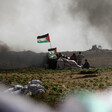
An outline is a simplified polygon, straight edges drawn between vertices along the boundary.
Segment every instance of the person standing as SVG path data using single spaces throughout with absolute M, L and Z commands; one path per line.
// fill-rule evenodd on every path
M 70 58 L 70 60 L 75 60 L 73 61 L 77 62 L 77 58 L 75 53 L 73 53 L 73 54 Z
M 77 57 L 77 61 L 78 65 L 81 65 L 82 63 L 82 59 L 83 61 L 84 56 L 80 51 Z

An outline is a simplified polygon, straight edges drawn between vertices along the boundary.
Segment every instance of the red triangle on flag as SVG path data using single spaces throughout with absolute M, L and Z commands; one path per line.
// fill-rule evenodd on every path
M 49 34 L 46 38 L 46 40 L 50 41 Z
M 57 48 L 55 48 L 55 54 L 57 54 Z

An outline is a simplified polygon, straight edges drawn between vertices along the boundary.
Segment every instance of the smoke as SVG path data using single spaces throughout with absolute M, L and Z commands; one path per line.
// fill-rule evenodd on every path
M 1 41 L 0 42 L 0 53 L 4 53 L 9 51 L 10 49 L 6 44 Z
M 44 34 L 49 32 L 50 36 L 52 47 L 57 47 L 59 52 L 60 51 L 79 50 L 86 50 L 90 48 L 93 44 L 99 44 L 103 46 L 103 48 L 112 48 L 111 41 L 112 43 L 111 32 L 111 20 L 112 22 L 111 16 L 112 18 L 111 10 L 112 4 L 111 0 L 68 0 L 62 0 L 58 1 L 52 0 L 47 1 L 45 0 L 12 0 L 0 0 L 0 18 L 1 16 L 0 25 L 0 40 L 4 41 L 4 42 L 14 50 L 30 50 L 38 52 L 46 52 L 49 47 L 50 47 L 49 43 L 45 44 L 37 44 L 36 41 L 37 41 L 36 36 Z
M 48 60 L 48 58 L 47 53 L 37 53 L 30 51 L 23 51 L 19 52 L 18 50 L 18 52 L 14 51 L 11 51 L 11 48 L 10 48 L 5 44 L 2 42 L 0 42 L 0 69 L 15 69 L 29 67 L 42 67 L 49 62 L 47 62 Z
M 85 16 L 81 18 L 84 18 L 86 15 L 86 19 L 89 25 L 89 27 L 93 27 L 94 28 L 103 35 L 101 36 L 103 37 L 101 37 L 103 41 L 105 39 L 108 44 L 112 47 L 112 37 L 111 39 L 112 33 L 111 34 L 112 24 L 112 16 L 111 12 L 112 8 L 112 0 L 85 0 L 72 0 L 72 1 L 69 7 L 69 10 L 73 18 L 76 18 L 74 17 L 78 14 Z M 95 37 L 95 33 L 94 36 L 94 38 L 96 38 L 98 37 Z M 77 5 L 74 5 L 75 4 Z

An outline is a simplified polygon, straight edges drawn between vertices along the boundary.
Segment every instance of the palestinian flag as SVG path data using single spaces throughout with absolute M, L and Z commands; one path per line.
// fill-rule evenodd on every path
M 43 43 L 50 42 L 49 34 L 44 34 L 46 35 L 38 36 L 37 39 L 37 43 Z
M 52 48 L 48 49 L 49 53 L 53 56 L 57 54 L 57 48 Z

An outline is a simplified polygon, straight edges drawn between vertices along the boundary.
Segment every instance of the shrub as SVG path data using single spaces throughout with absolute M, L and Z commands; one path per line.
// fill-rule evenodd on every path
M 110 78 L 108 76 L 104 79 L 108 80 Z
M 62 89 L 61 88 L 57 90 L 59 91 L 57 92 L 62 93 Z
M 57 89 L 57 87 L 53 87 L 52 90 L 56 91 Z
M 112 84 L 109 82 L 107 82 L 107 86 L 112 86 Z
M 44 89 L 48 89 L 49 88 L 47 84 L 44 84 L 42 85 L 46 88 Z
M 104 87 L 105 89 L 104 84 L 99 84 L 99 88 L 102 89 L 104 89 Z
M 98 86 L 98 84 L 96 83 L 94 83 L 93 86 Z

